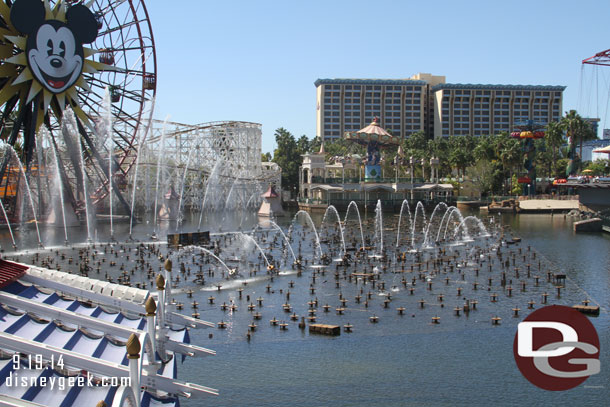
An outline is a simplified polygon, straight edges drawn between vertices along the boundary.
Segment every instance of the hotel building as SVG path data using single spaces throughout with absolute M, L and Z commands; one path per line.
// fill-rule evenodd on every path
M 404 137 L 425 128 L 425 115 L 427 104 L 426 91 L 427 83 L 422 80 L 340 79 L 318 79 L 315 83 L 317 90 L 317 135 L 327 140 L 340 139 L 344 133 L 359 130 L 371 123 L 374 117 L 380 117 L 380 125 L 394 135 Z
M 532 120 L 545 124 L 552 121 L 559 121 L 562 113 L 562 94 L 565 86 L 541 86 L 495 85 L 448 84 L 439 84 L 431 88 L 434 99 L 434 138 L 447 137 L 451 135 L 466 135 L 481 136 L 513 131 L 515 122 L 526 120 Z
M 387 80 L 377 79 L 318 79 L 315 83 L 317 90 L 317 136 L 325 140 L 339 139 L 346 132 L 356 131 L 371 123 L 375 116 L 379 117 L 381 126 L 396 136 L 407 137 L 414 132 L 423 131 L 431 138 L 447 137 L 451 135 L 468 135 L 479 136 L 511 131 L 515 122 L 528 119 L 544 123 L 561 119 L 563 86 L 499 85 L 445 84 L 445 77 L 420 73 L 408 79 Z

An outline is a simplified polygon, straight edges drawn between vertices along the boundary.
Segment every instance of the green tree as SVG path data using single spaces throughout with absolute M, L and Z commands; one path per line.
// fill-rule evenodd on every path
M 428 151 L 431 157 L 433 156 L 439 158 L 439 177 L 445 177 L 451 173 L 451 166 L 448 159 L 449 151 L 450 149 L 449 144 L 446 138 L 440 138 L 436 139 L 428 140 Z
M 560 122 L 549 122 L 547 125 L 545 137 L 547 144 L 551 149 L 552 155 L 552 173 L 555 174 L 557 169 L 557 162 L 558 150 L 565 143 L 564 136 L 564 130 Z
M 519 195 L 521 194 L 523 189 L 521 185 L 518 182 L 517 176 L 513 174 L 511 178 L 511 191 L 510 189 L 511 195 Z
M 270 152 L 266 152 L 261 154 L 261 161 L 264 162 L 268 162 L 272 161 L 272 156 Z
M 561 158 L 557 160 L 557 162 L 556 169 L 554 174 L 553 174 L 555 178 L 564 178 L 566 177 L 566 173 L 565 169 L 566 169 L 569 163 L 569 159 L 567 158 Z
M 501 165 L 499 162 L 494 162 L 484 159 L 480 159 L 472 166 L 468 168 L 466 173 L 474 186 L 476 186 L 482 196 L 486 196 L 490 194 L 496 194 L 501 193 L 503 178 L 503 173 Z
M 592 171 L 590 175 L 605 175 L 609 170 L 610 164 L 610 160 L 606 159 L 597 159 L 599 160 L 592 161 L 587 163 L 586 169 L 588 169 Z
M 306 152 L 311 153 L 319 151 L 321 145 L 321 141 L 319 137 L 317 136 L 310 141 L 309 146 L 309 150 Z
M 499 157 L 505 172 L 505 176 L 511 180 L 509 190 L 513 190 L 516 178 L 514 175 L 515 169 L 521 166 L 523 154 L 520 141 L 514 138 L 507 136 L 498 141 L 498 151 Z
M 460 170 L 464 176 L 466 168 L 474 164 L 475 160 L 474 155 L 474 151 L 476 144 L 476 138 L 469 136 L 449 136 L 449 161 L 452 166 L 456 168 L 458 177 L 460 176 Z
M 309 152 L 310 152 L 311 142 L 307 137 L 306 135 L 302 135 L 296 142 L 297 146 L 297 150 L 301 153 L 299 154 L 305 154 Z
M 326 154 L 327 160 L 335 156 L 345 156 L 351 154 L 357 154 L 363 156 L 366 152 L 365 147 L 359 144 L 352 141 L 346 140 L 342 138 L 331 141 L 324 141 L 324 147 Z
M 584 141 L 595 139 L 596 135 L 593 131 L 592 126 L 587 122 L 574 110 L 570 110 L 561 120 L 562 127 L 566 130 L 570 143 L 570 157 L 574 162 L 572 167 L 568 169 L 569 175 L 572 175 L 578 172 L 581 167 L 583 145 Z M 575 153 L 577 143 L 580 147 L 579 150 L 580 152 L 579 159 L 577 159 Z
M 274 152 L 272 161 L 278 164 L 282 171 L 282 185 L 283 189 L 295 192 L 298 188 L 298 175 L 299 167 L 302 161 L 301 158 L 300 153 L 297 147 L 297 143 L 293 135 L 287 130 L 283 128 L 278 128 L 275 132 L 275 136 L 277 147 Z
M 478 142 L 475 147 L 473 151 L 474 157 L 477 160 L 481 160 L 492 161 L 497 158 L 495 141 L 493 136 L 479 137 Z
M 407 138 L 403 142 L 403 149 L 410 152 L 410 154 L 419 159 L 426 158 L 428 146 L 428 139 L 423 131 L 419 131 L 412 134 Z
M 537 169 L 538 169 L 537 176 L 541 176 L 552 177 L 554 173 L 553 168 L 553 154 L 550 148 L 549 150 L 546 138 L 542 138 L 540 139 L 534 140 L 536 152 L 535 161 Z

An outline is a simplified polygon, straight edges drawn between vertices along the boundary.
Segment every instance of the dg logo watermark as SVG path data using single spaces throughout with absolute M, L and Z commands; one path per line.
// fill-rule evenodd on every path
M 600 372 L 600 344 L 596 330 L 587 317 L 570 307 L 554 305 L 536 310 L 520 323 L 514 340 L 513 349 L 517 366 L 526 379 L 535 385 L 546 390 L 559 391 L 571 389 L 583 383 L 589 376 Z

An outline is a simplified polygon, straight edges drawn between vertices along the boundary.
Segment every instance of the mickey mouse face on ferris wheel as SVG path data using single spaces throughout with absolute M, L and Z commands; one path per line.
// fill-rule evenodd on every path
M 52 93 L 59 94 L 75 84 L 82 72 L 84 56 L 82 44 L 94 41 L 97 36 L 98 29 L 94 15 L 88 8 L 80 4 L 69 7 L 66 13 L 66 22 L 55 20 L 45 20 L 45 9 L 43 3 L 39 0 L 18 0 L 12 5 L 10 16 L 12 25 L 22 33 L 27 35 L 26 52 L 29 67 L 36 80 Z

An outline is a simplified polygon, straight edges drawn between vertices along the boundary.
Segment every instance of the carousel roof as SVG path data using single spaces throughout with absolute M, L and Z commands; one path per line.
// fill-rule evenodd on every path
M 610 154 L 610 145 L 607 146 L 602 148 L 601 148 L 593 150 L 593 152 L 600 153 L 605 153 Z
M 368 144 L 371 142 L 376 142 L 382 145 L 400 145 L 400 138 L 392 135 L 389 133 L 378 124 L 378 118 L 374 118 L 371 124 L 356 132 L 345 132 L 345 139 L 357 142 L 361 144 Z
M 218 393 L 213 389 L 177 380 L 177 365 L 181 357 L 207 355 L 215 352 L 190 344 L 188 326 L 206 326 L 210 324 L 166 310 L 164 314 L 168 325 L 163 339 L 151 338 L 146 315 L 148 309 L 144 303 L 151 296 L 148 291 L 100 281 L 67 273 L 0 260 L 0 274 L 22 273 L 15 281 L 8 282 L 0 288 L 0 399 L 0 405 L 57 406 L 93 406 L 103 400 L 108 406 L 132 406 L 134 396 L 140 398 L 141 406 L 180 406 L 178 396 L 195 397 Z M 141 356 L 138 360 L 141 367 L 140 384 L 147 389 L 136 395 L 132 386 L 120 383 L 120 378 L 131 377 L 127 349 L 133 335 L 141 342 Z M 167 354 L 166 360 L 161 360 L 158 352 L 151 352 L 162 342 Z M 30 355 L 33 361 L 38 354 L 43 358 L 42 368 L 27 363 Z M 68 386 L 70 377 L 84 377 L 84 385 Z M 29 385 L 19 385 L 10 380 L 26 379 Z M 22 362 L 16 370 L 14 356 L 18 354 Z M 119 378 L 119 383 L 103 383 L 110 378 Z M 64 381 L 66 387 L 50 385 Z M 57 363 L 60 356 L 64 364 L 60 367 Z

